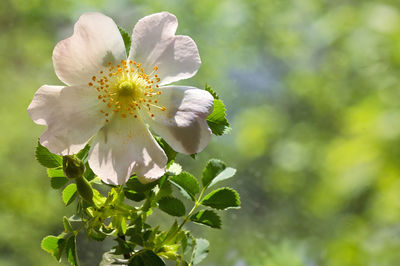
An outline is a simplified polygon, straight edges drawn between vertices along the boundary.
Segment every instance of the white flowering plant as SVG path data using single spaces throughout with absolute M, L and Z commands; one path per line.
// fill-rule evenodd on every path
M 165 11 L 144 17 L 137 22 L 131 36 L 115 24 L 111 18 L 99 13 L 84 13 L 76 23 L 73 35 L 57 44 L 53 52 L 53 61 L 56 74 L 65 85 L 60 86 L 44 85 L 38 89 L 27 111 L 34 122 L 48 127 L 40 137 L 36 151 L 36 158 L 47 170 L 51 187 L 61 191 L 62 199 L 66 206 L 76 203 L 76 211 L 73 216 L 63 218 L 64 231 L 56 236 L 51 235 L 44 238 L 40 246 L 60 261 L 64 257 L 72 265 L 79 265 L 76 248 L 76 235 L 83 230 L 89 239 L 100 241 L 110 238 L 115 239 L 115 247 L 103 255 L 102 265 L 165 265 L 166 260 L 174 261 L 179 265 L 195 265 L 208 255 L 208 241 L 202 238 L 196 238 L 184 226 L 188 221 L 214 228 L 221 228 L 221 220 L 217 211 L 241 207 L 238 193 L 231 188 L 224 187 L 211 190 L 216 184 L 233 176 L 237 171 L 218 159 L 210 159 L 204 168 L 200 181 L 174 161 L 178 153 L 194 157 L 208 145 L 212 134 L 219 136 L 228 133 L 230 129 L 224 104 L 215 91 L 206 84 L 205 89 L 170 84 L 194 76 L 201 64 L 198 48 L 189 36 L 175 35 L 178 24 L 175 16 Z M 160 226 L 148 224 L 147 219 L 156 207 L 171 217 L 170 227 L 163 230 Z

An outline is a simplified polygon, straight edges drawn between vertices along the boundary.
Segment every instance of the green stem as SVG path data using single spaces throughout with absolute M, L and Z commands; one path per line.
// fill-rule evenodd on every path
M 195 200 L 195 204 L 191 210 L 189 212 L 184 218 L 182 222 L 179 226 L 174 234 L 168 239 L 166 239 L 162 242 L 160 246 L 164 246 L 163 245 L 166 241 L 167 240 L 173 239 L 176 235 L 176 234 L 180 232 L 180 231 L 184 225 L 189 219 L 190 217 L 198 206 L 199 206 L 203 195 L 206 189 L 206 187 L 204 187 L 200 193 L 198 198 L 199 199 Z
M 178 228 L 177 232 L 178 232 L 182 229 L 183 225 L 187 222 L 192 214 L 195 210 L 200 204 L 202 197 L 206 189 L 206 187 L 204 187 L 201 191 L 198 198 L 195 202 L 195 205 L 193 207 L 185 217 L 183 221 L 179 227 Z
M 83 221 L 83 222 L 80 226 L 80 227 L 75 230 L 73 230 L 73 234 L 76 236 L 82 229 L 85 225 L 86 225 L 87 221 Z

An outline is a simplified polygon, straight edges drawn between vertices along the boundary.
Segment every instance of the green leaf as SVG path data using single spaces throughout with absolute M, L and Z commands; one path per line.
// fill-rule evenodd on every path
M 48 177 L 52 178 L 57 177 L 65 177 L 64 173 L 62 168 L 48 168 L 47 171 Z
M 192 262 L 194 265 L 199 263 L 205 258 L 206 258 L 209 252 L 209 243 L 206 239 L 198 238 L 197 238 L 192 258 Z
M 47 173 L 50 178 L 51 187 L 54 189 L 59 189 L 61 188 L 68 183 L 69 179 L 66 177 L 64 175 L 63 169 L 59 168 L 48 168 L 47 171 Z
M 85 144 L 87 145 L 80 151 L 75 155 L 81 160 L 84 161 L 86 160 L 90 149 L 90 145 L 89 144 Z
M 191 221 L 209 226 L 213 228 L 217 228 L 220 229 L 221 227 L 221 220 L 220 218 L 214 211 L 210 210 L 202 210 L 191 216 Z
M 209 92 L 213 97 L 215 99 L 220 99 L 219 96 L 216 91 L 214 91 L 206 82 L 205 86 L 205 90 Z
M 86 180 L 90 181 L 94 179 L 96 176 L 92 170 L 87 162 L 86 161 L 85 167 L 85 171 L 83 176 L 84 176 Z
M 77 194 L 77 187 L 75 183 L 71 183 L 73 184 L 70 184 L 63 190 L 62 195 L 63 200 L 66 206 L 67 206 L 72 203 L 75 198 L 76 198 Z
M 175 220 L 173 225 L 171 227 L 167 233 L 165 239 L 163 240 L 167 242 L 165 243 L 168 243 L 168 241 L 171 237 L 175 236 L 177 232 L 179 227 L 178 224 L 177 220 Z
M 156 195 L 156 199 L 157 201 L 162 198 L 165 197 L 169 196 L 171 195 L 173 191 L 172 192 L 172 187 L 171 183 L 166 177 L 162 177 L 158 186 L 159 186 L 159 189 Z
M 133 247 L 131 242 L 129 240 L 130 244 L 129 242 L 124 240 L 119 237 L 118 236 L 115 240 L 117 241 L 118 245 L 114 247 L 115 249 L 115 251 L 113 253 L 117 255 L 126 254 L 128 254 L 133 251 Z
M 226 169 L 226 164 L 220 160 L 216 159 L 212 159 L 208 161 L 206 166 L 203 171 L 202 176 L 202 181 L 203 187 L 208 187 L 211 183 L 222 171 Z
M 74 266 L 78 266 L 79 265 L 77 256 L 76 247 L 76 241 L 75 234 L 67 239 L 66 246 L 66 252 L 67 258 L 70 264 Z
M 207 118 L 207 122 L 214 135 L 223 135 L 229 133 L 231 129 L 228 121 L 226 117 L 226 108 L 223 102 L 218 96 L 215 91 L 213 91 L 211 87 L 209 87 L 206 83 L 206 85 L 205 89 L 209 92 L 211 93 L 214 98 L 214 106 L 213 111 Z
M 62 157 L 58 155 L 51 153 L 48 149 L 41 145 L 39 141 L 38 140 L 38 144 L 36 148 L 35 153 L 36 158 L 40 164 L 48 168 L 55 168 L 61 166 L 62 166 Z
M 60 261 L 60 260 L 65 243 L 65 239 L 56 237 L 57 236 L 50 236 L 52 235 L 44 237 L 41 243 L 41 248 L 47 252 L 48 252 L 53 256 L 57 259 L 56 260 Z
M 92 228 L 93 229 L 88 229 L 87 232 L 88 238 L 92 239 L 96 241 L 102 241 L 106 239 L 107 235 L 104 233 L 98 230 L 96 230 Z
M 125 188 L 124 191 L 125 197 L 133 201 L 138 202 L 143 201 L 141 200 L 145 199 L 145 195 L 144 193 L 140 193 L 133 190 L 129 190 Z
M 67 217 L 64 216 L 63 219 L 63 223 L 65 232 L 73 232 L 73 229 Z
M 228 179 L 235 175 L 236 171 L 236 169 L 229 167 L 227 167 L 215 177 L 209 185 L 209 187 L 210 187 L 221 181 Z
M 130 260 L 128 264 L 130 266 L 165 266 L 165 264 L 161 258 L 156 255 L 153 251 L 145 249 L 144 249 L 136 253 L 135 254 Z
M 167 167 L 174 162 L 175 158 L 177 154 L 177 152 L 171 148 L 169 144 L 163 139 L 160 137 L 156 136 L 155 138 L 159 144 L 166 154 L 168 159 L 167 163 Z
M 129 52 L 131 44 L 131 40 L 130 36 L 123 28 L 118 26 L 118 28 L 122 37 L 122 39 L 123 39 L 126 50 L 126 54 L 129 55 Z
M 185 231 L 186 238 L 184 238 L 182 242 L 182 246 L 184 254 L 184 257 L 187 261 L 191 261 L 192 259 L 194 248 L 196 243 L 196 239 L 187 231 L 186 233 Z
M 206 195 L 201 202 L 202 205 L 208 206 L 217 209 L 224 210 L 222 209 L 232 208 L 236 208 L 240 207 L 240 199 L 239 195 L 235 190 L 230 188 L 225 187 L 213 191 Z
M 195 177 L 189 173 L 187 172 L 181 172 L 179 175 L 173 176 L 169 179 L 171 183 L 178 187 L 183 195 L 184 196 L 189 199 L 195 200 L 195 195 L 200 192 L 199 184 Z
M 184 216 L 186 212 L 184 204 L 178 199 L 171 196 L 167 196 L 169 197 L 165 197 L 161 198 L 158 202 L 159 206 L 160 209 L 169 214 L 173 216 L 178 216 L 176 217 Z
M 156 181 L 149 183 L 144 184 L 139 181 L 137 177 L 138 176 L 133 176 L 127 181 L 126 186 L 126 187 L 137 192 L 145 192 L 150 190 L 156 186 L 158 182 L 159 181 Z

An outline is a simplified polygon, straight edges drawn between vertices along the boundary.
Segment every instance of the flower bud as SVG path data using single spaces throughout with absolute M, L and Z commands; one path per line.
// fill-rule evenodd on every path
M 85 167 L 81 160 L 80 160 L 74 156 L 68 155 L 64 156 L 63 157 L 63 169 L 65 176 L 71 179 L 74 179 L 82 176 L 85 170 Z
M 93 190 L 89 182 L 82 176 L 78 177 L 75 180 L 77 186 L 77 190 L 79 194 L 82 198 L 88 202 L 93 204 Z

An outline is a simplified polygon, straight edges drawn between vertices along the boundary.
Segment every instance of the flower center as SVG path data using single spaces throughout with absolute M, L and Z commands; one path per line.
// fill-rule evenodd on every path
M 132 61 L 121 60 L 121 64 L 113 65 L 110 61 L 107 68 L 100 71 L 98 76 L 93 76 L 88 85 L 97 89 L 98 94 L 98 98 L 105 106 L 100 112 L 104 114 L 106 122 L 109 122 L 109 117 L 113 114 L 119 114 L 123 119 L 130 115 L 137 119 L 140 110 L 147 111 L 151 118 L 155 117 L 154 110 L 159 110 L 164 111 L 167 109 L 163 106 L 159 106 L 157 96 L 162 94 L 158 84 L 161 80 L 156 73 L 159 67 L 155 66 L 150 74 L 146 74 L 140 63 Z
M 133 82 L 129 81 L 122 81 L 118 86 L 119 90 L 118 93 L 120 97 L 121 97 L 128 96 L 126 97 L 134 96 L 135 88 L 135 84 Z

